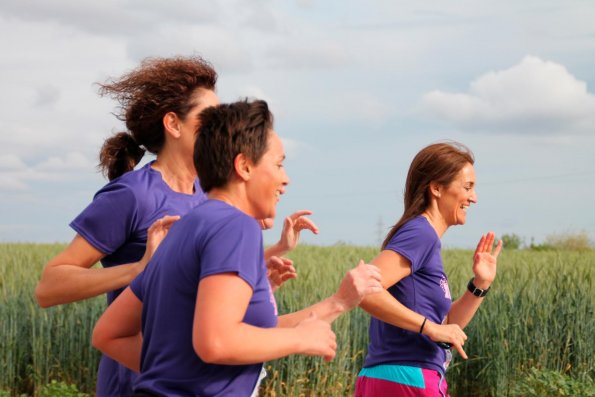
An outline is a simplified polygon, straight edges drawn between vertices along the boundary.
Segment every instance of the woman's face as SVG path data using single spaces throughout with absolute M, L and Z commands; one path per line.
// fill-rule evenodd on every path
M 466 220 L 466 212 L 470 205 L 477 202 L 477 196 L 475 190 L 475 172 L 472 164 L 467 163 L 459 172 L 453 181 L 447 186 L 440 189 L 440 195 L 437 199 L 439 210 L 446 222 L 448 226 L 459 225 L 465 224 Z
M 267 149 L 257 164 L 252 167 L 250 179 L 246 185 L 248 199 L 250 204 L 252 215 L 257 219 L 274 218 L 276 213 L 276 205 L 280 199 L 280 195 L 284 194 L 285 188 L 289 183 L 289 179 L 285 171 L 283 164 L 285 157 L 283 145 L 281 139 L 272 129 L 268 136 Z

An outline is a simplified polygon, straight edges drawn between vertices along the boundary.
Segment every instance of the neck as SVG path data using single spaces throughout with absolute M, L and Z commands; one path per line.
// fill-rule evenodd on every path
M 157 156 L 157 160 L 152 164 L 152 168 L 160 172 L 163 180 L 172 190 L 180 193 L 191 194 L 194 192 L 194 184 L 197 174 L 191 159 L 185 160 L 184 156 L 176 155 L 171 155 L 165 150 Z
M 433 210 L 432 208 L 427 208 L 421 215 L 425 217 L 436 232 L 440 239 L 446 231 L 448 227 L 444 219 L 437 210 Z
M 250 216 L 255 217 L 252 210 L 248 200 L 246 198 L 245 192 L 242 188 L 242 186 L 235 186 L 229 182 L 226 187 L 222 188 L 215 188 L 208 192 L 207 195 L 208 199 L 221 201 L 227 203 L 227 204 L 236 208 Z

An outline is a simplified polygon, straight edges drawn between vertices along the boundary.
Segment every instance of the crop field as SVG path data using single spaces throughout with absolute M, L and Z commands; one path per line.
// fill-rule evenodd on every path
M 512 396 L 516 385 L 534 369 L 558 372 L 583 383 L 592 384 L 595 377 L 595 325 L 594 306 L 595 252 L 506 250 L 499 257 L 498 277 L 475 318 L 466 330 L 469 339 L 464 347 L 470 359 L 465 361 L 456 355 L 446 375 L 452 396 Z M 54 380 L 76 385 L 80 391 L 92 395 L 99 354 L 90 345 L 90 335 L 95 321 L 105 307 L 105 297 L 98 297 L 84 302 L 41 310 L 34 300 L 34 287 L 46 261 L 62 249 L 63 245 L 0 244 L 0 395 L 38 395 L 41 387 Z M 335 321 L 333 326 L 339 345 L 337 356 L 330 364 L 319 359 L 295 356 L 265 364 L 270 375 L 263 381 L 261 396 L 352 396 L 355 378 L 365 357 L 369 316 L 359 308 Z M 302 246 L 290 255 L 299 273 L 298 279 L 290 281 L 276 294 L 280 313 L 292 311 L 315 302 L 333 293 L 345 271 L 357 264 L 358 259 L 371 260 L 377 252 L 376 248 L 338 245 L 330 247 Z M 472 252 L 463 250 L 444 250 L 443 256 L 453 298 L 462 294 L 471 275 Z

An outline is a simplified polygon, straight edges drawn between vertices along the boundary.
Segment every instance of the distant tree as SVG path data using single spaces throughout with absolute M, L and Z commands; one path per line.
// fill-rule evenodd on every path
M 513 233 L 509 234 L 504 234 L 500 237 L 503 243 L 503 247 L 506 249 L 513 250 L 517 250 L 521 248 L 521 247 L 524 243 L 523 239 L 519 236 L 516 234 Z
M 545 244 L 559 250 L 576 250 L 581 251 L 593 249 L 593 245 L 591 241 L 587 232 L 583 231 L 579 232 L 571 232 L 547 235 L 545 240 Z

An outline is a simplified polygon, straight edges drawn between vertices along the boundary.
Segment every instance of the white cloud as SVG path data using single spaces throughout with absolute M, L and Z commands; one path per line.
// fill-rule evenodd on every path
M 39 171 L 50 172 L 61 172 L 65 173 L 74 172 L 78 172 L 82 169 L 89 169 L 94 165 L 82 153 L 76 152 L 70 152 L 61 157 L 55 156 L 50 157 L 46 160 L 36 165 L 35 169 Z
M 26 164 L 17 156 L 13 154 L 9 154 L 7 155 L 0 155 L 0 171 L 9 171 L 22 170 L 27 168 Z
M 59 100 L 60 96 L 60 90 L 56 87 L 50 84 L 46 84 L 41 86 L 36 89 L 37 93 L 37 97 L 35 101 L 35 106 L 44 107 L 51 107 Z
M 586 83 L 577 79 L 562 65 L 532 56 L 526 56 L 520 63 L 506 70 L 487 73 L 471 83 L 469 93 L 453 93 L 436 90 L 425 95 L 422 102 L 425 109 L 440 118 L 449 121 L 464 130 L 481 130 L 495 132 L 526 133 L 533 134 L 562 134 L 591 133 L 595 132 L 595 96 L 588 92 Z
M 303 153 L 312 149 L 309 145 L 303 142 L 297 140 L 281 137 L 284 146 L 285 152 L 287 157 L 293 160 L 297 158 Z
M 336 42 L 328 40 L 318 40 L 314 37 L 306 41 L 300 36 L 299 41 L 293 42 L 285 38 L 280 42 L 273 46 L 266 52 L 265 56 L 268 61 L 269 66 L 276 68 L 297 69 L 320 68 L 333 68 L 345 65 L 349 59 L 348 53 L 343 46 Z
M 32 190 L 31 182 L 46 182 L 73 181 L 94 172 L 94 165 L 86 156 L 79 152 L 68 152 L 61 156 L 51 156 L 32 165 L 28 164 L 18 156 L 14 155 L 4 155 L 0 156 L 0 185 L 3 191 L 10 191 L 15 192 Z
M 28 21 L 37 21 L 47 23 L 56 23 L 63 26 L 70 26 L 78 30 L 94 34 L 117 36 L 124 36 L 133 35 L 139 32 L 148 32 L 159 26 L 170 24 L 180 25 L 184 23 L 188 25 L 217 20 L 217 5 L 213 2 L 189 2 L 182 0 L 171 0 L 166 3 L 158 0 L 134 0 L 130 1 L 112 0 L 97 2 L 84 2 L 69 0 L 54 0 L 50 2 L 41 2 L 34 0 L 22 0 L 14 2 L 0 2 L 0 13 L 9 16 Z
M 3 192 L 17 192 L 29 190 L 29 186 L 24 182 L 18 178 L 13 175 L 0 172 L 0 186 L 2 186 Z

